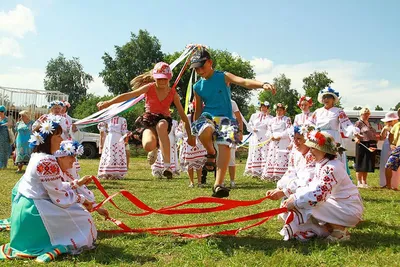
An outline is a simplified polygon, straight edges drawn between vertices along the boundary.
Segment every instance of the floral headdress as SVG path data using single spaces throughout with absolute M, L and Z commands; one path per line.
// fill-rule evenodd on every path
M 59 150 L 57 150 L 54 154 L 55 157 L 76 156 L 80 156 L 84 153 L 84 149 L 83 145 L 76 141 L 66 140 L 61 142 Z
M 338 151 L 336 143 L 333 137 L 329 134 L 325 132 L 322 132 L 318 130 L 313 130 L 307 134 L 307 139 L 305 144 L 309 147 L 311 147 L 319 150 L 329 154 L 336 155 Z
M 264 102 L 259 101 L 258 104 L 258 106 L 265 105 L 263 106 L 269 107 L 270 105 L 271 104 L 267 101 L 262 101 Z
M 311 107 L 313 104 L 312 98 L 307 96 L 303 96 L 298 100 L 297 104 L 300 108 L 301 102 L 306 101 L 308 102 Z
M 32 148 L 39 145 L 44 143 L 46 139 L 49 135 L 54 133 L 55 129 L 59 126 L 60 120 L 55 116 L 48 116 L 46 120 L 42 122 L 40 122 L 40 126 L 39 131 L 33 131 L 28 142 L 29 142 L 29 146 Z
M 288 107 L 288 106 L 281 103 L 276 103 L 278 104 L 274 104 L 273 109 L 276 110 L 278 108 L 283 108 L 285 111 Z
M 57 100 L 50 102 L 50 104 L 48 106 L 49 110 L 50 109 L 54 106 L 58 105 L 62 107 L 64 107 L 64 102 L 59 100 Z
M 68 108 L 72 107 L 71 106 L 71 105 L 68 101 L 64 100 L 65 101 L 61 101 L 63 102 L 63 106 L 67 107 Z

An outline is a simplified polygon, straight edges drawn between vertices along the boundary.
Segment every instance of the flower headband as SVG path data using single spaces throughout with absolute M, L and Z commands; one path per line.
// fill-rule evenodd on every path
M 286 110 L 288 107 L 287 105 L 283 105 L 282 103 L 277 103 L 276 105 L 275 103 L 273 107 L 275 111 L 277 108 L 282 108 Z
M 271 104 L 267 101 L 260 102 L 259 100 L 258 105 L 258 106 L 265 105 L 263 106 L 269 107 L 270 105 Z
M 332 136 L 325 132 L 322 132 L 318 130 L 314 130 L 310 132 L 307 135 L 308 140 L 306 141 L 306 145 L 310 147 L 312 147 L 329 154 L 335 155 L 338 151 L 335 140 L 334 140 Z
M 57 100 L 50 102 L 50 104 L 48 106 L 49 110 L 50 109 L 54 106 L 58 105 L 62 107 L 64 106 L 64 102 Z
M 54 154 L 55 157 L 76 156 L 80 156 L 84 153 L 84 149 L 83 145 L 76 141 L 66 140 L 61 142 L 59 150 L 57 150 Z
M 301 104 L 302 103 L 300 102 L 307 101 L 311 107 L 313 104 L 312 98 L 307 96 L 303 96 L 298 100 L 297 105 L 300 106 Z
M 39 145 L 44 143 L 46 138 L 51 134 L 53 134 L 55 130 L 59 125 L 60 121 L 55 119 L 57 118 L 55 117 L 48 117 L 46 121 L 40 122 L 40 126 L 39 131 L 33 131 L 28 142 L 29 142 L 29 146 L 32 148 Z
M 63 103 L 64 106 L 68 108 L 72 107 L 71 106 L 71 104 L 67 101 L 64 100 Z

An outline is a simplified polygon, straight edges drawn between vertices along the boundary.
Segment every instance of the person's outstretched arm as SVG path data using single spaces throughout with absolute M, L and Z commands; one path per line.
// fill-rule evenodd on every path
M 225 72 L 225 81 L 227 84 L 231 84 L 231 83 L 244 87 L 248 89 L 255 89 L 262 88 L 262 89 L 271 91 L 273 95 L 274 94 L 276 93 L 276 89 L 274 85 L 268 83 L 264 83 L 256 80 L 248 79 L 247 79 L 240 77 L 228 72 Z

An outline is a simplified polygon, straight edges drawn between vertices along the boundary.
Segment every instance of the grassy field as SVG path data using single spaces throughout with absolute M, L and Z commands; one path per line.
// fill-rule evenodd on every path
M 369 176 L 369 183 L 373 188 L 361 189 L 365 207 L 364 220 L 355 228 L 350 230 L 352 236 L 350 241 L 337 244 L 330 244 L 318 239 L 305 243 L 295 241 L 283 242 L 278 232 L 283 224 L 274 218 L 264 224 L 241 233 L 235 237 L 215 237 L 195 240 L 166 236 L 156 236 L 148 234 L 128 234 L 115 236 L 99 233 L 98 246 L 95 250 L 85 252 L 78 256 L 63 256 L 48 265 L 65 266 L 77 265 L 81 266 L 241 266 L 390 266 L 400 266 L 400 192 L 380 189 L 378 185 L 378 172 Z M 212 179 L 208 179 L 208 188 L 188 188 L 188 178 L 186 174 L 169 181 L 152 178 L 148 166 L 143 158 L 132 158 L 129 172 L 126 179 L 118 181 L 104 181 L 103 185 L 110 194 L 125 188 L 151 207 L 158 208 L 201 196 L 210 196 Z M 248 208 L 241 208 L 229 211 L 202 215 L 153 215 L 137 218 L 127 216 L 115 210 L 110 204 L 105 204 L 113 217 L 121 220 L 133 228 L 175 225 L 225 220 L 279 207 L 279 202 L 267 201 L 259 205 Z M 263 197 L 266 190 L 276 187 L 273 183 L 265 182 L 242 176 L 244 164 L 238 163 L 237 189 L 231 191 L 231 199 L 246 200 L 254 200 Z M 10 191 L 20 176 L 14 173 L 14 167 L 0 172 L 0 198 L 1 204 L 0 217 L 7 218 L 10 214 Z M 82 168 L 81 174 L 97 174 L 98 160 L 79 160 Z M 224 229 L 230 229 L 242 226 L 238 225 L 190 230 L 186 231 L 192 233 L 209 233 Z M 98 229 L 116 229 L 115 225 L 94 214 Z M 13 262 L 1 262 L 0 266 L 14 266 L 19 265 L 34 266 L 35 262 L 18 260 Z M 116 197 L 116 203 L 126 210 L 136 211 L 121 197 Z M 9 232 L 0 232 L 0 244 L 9 242 Z M 103 197 L 92 187 L 99 202 Z

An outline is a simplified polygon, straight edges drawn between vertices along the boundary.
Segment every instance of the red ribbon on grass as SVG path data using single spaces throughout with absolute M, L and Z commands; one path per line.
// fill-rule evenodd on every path
M 106 203 L 109 202 L 116 208 L 122 212 L 131 216 L 146 216 L 154 213 L 166 215 L 182 214 L 206 213 L 230 210 L 239 207 L 245 207 L 259 204 L 268 198 L 266 197 L 251 201 L 244 201 L 224 199 L 209 197 L 201 197 L 158 209 L 153 209 L 144 203 L 128 191 L 122 190 L 109 196 L 97 178 L 93 176 L 92 179 L 99 190 L 106 198 L 95 207 L 93 211 L 97 210 Z M 129 233 L 148 233 L 156 235 L 170 234 L 188 238 L 203 238 L 215 235 L 236 235 L 241 231 L 263 224 L 271 218 L 281 213 L 287 212 L 287 208 L 278 208 L 229 220 L 218 222 L 185 225 L 149 228 L 132 228 L 120 221 L 113 218 L 107 218 L 122 229 L 119 230 L 101 230 L 99 231 L 112 234 Z M 221 225 L 225 225 L 242 222 L 256 220 L 261 219 L 255 223 L 248 226 L 235 229 L 219 231 L 219 232 L 207 234 L 192 234 L 177 232 L 172 230 L 206 227 Z M 133 204 L 145 212 L 139 213 L 133 213 L 125 211 L 118 207 L 112 200 L 116 196 L 120 194 L 125 197 Z M 178 208 L 182 206 L 193 204 L 220 204 L 219 206 L 206 208 Z

